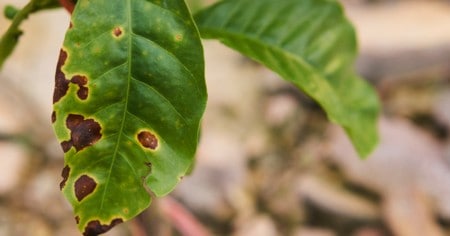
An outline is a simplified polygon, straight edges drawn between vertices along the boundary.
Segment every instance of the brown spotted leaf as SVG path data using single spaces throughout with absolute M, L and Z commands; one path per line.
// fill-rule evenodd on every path
M 159 197 L 170 192 L 192 164 L 198 140 L 199 123 L 205 107 L 206 97 L 203 56 L 199 35 L 184 1 L 180 0 L 78 0 L 61 51 L 55 77 L 53 124 L 57 136 L 65 153 L 65 166 L 62 173 L 61 189 L 74 208 L 74 215 L 80 231 L 85 235 L 95 235 L 105 232 L 115 225 L 132 218 L 148 207 L 151 201 L 149 190 Z

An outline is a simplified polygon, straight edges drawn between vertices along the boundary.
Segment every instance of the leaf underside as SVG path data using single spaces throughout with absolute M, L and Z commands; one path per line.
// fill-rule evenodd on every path
M 73 207 L 76 221 L 81 232 L 85 235 L 95 235 L 105 232 L 115 225 L 132 218 L 148 207 L 151 201 L 150 192 L 159 197 L 170 192 L 192 164 L 197 145 L 200 120 L 205 108 L 206 94 L 204 75 L 203 51 L 197 29 L 183 0 L 79 0 L 72 15 L 70 27 L 67 32 L 61 51 L 56 73 L 52 120 L 55 132 L 65 153 L 65 165 L 62 175 L 61 189 Z
M 202 37 L 208 39 L 218 39 L 226 45 L 263 64 L 277 73 L 286 80 L 291 82 L 319 103 L 327 114 L 330 120 L 344 127 L 360 156 L 367 156 L 374 148 L 378 141 L 378 135 L 376 129 L 376 123 L 379 107 L 377 97 L 372 88 L 355 74 L 353 67 L 356 54 L 356 41 L 353 27 L 345 17 L 339 3 L 334 0 L 227 0 L 218 3 L 196 14 L 195 19 Z

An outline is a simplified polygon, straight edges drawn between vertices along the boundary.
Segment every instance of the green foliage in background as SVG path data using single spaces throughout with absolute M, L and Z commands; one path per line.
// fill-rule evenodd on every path
M 284 0 L 280 1 L 266 0 L 228 0 L 219 3 L 197 14 L 195 18 L 203 38 L 210 39 L 218 39 L 226 45 L 259 62 L 276 72 L 286 80 L 291 82 L 319 103 L 326 112 L 330 120 L 344 127 L 360 155 L 367 156 L 373 149 L 377 141 L 377 137 L 375 124 L 378 111 L 378 101 L 373 90 L 355 74 L 353 67 L 356 55 L 356 40 L 353 27 L 345 17 L 339 3 L 335 1 L 313 0 Z

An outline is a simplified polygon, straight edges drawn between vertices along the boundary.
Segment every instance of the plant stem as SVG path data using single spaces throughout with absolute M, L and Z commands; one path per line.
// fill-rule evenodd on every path
M 75 6 L 75 2 L 72 0 L 59 0 L 60 3 L 71 15 L 73 11 Z
M 0 70 L 2 69 L 3 65 L 6 60 L 11 54 L 18 43 L 19 39 L 23 32 L 19 28 L 20 24 L 26 19 L 27 19 L 30 14 L 40 10 L 57 7 L 59 5 L 53 0 L 31 0 L 27 5 L 16 14 L 12 21 L 11 25 L 1 38 L 0 41 Z
M 192 214 L 179 203 L 174 199 L 168 196 L 164 197 L 159 202 L 160 209 L 162 212 L 169 220 L 172 224 L 182 235 L 189 236 L 210 236 L 211 234 Z

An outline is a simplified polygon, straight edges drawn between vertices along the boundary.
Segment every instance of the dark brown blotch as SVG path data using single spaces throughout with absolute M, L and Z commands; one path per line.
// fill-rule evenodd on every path
M 52 123 L 55 123 L 56 121 L 56 114 L 54 110 L 51 115 L 51 119 Z
M 146 162 L 144 163 L 151 171 L 152 167 L 152 163 L 150 162 Z
M 70 82 L 78 85 L 79 88 L 77 93 L 78 97 L 82 100 L 86 100 L 88 96 L 88 91 L 89 91 L 88 87 L 86 87 L 88 80 L 89 79 L 85 76 L 80 75 L 77 75 L 73 76 Z
M 143 146 L 146 148 L 148 148 L 154 150 L 158 147 L 158 140 L 155 135 L 148 131 L 142 131 L 137 135 L 138 140 L 141 144 Z
M 76 225 L 77 223 L 78 225 L 80 221 L 80 217 L 79 216 L 75 216 Z
M 70 173 L 70 167 L 66 165 L 63 169 L 61 175 L 63 178 L 63 179 L 60 183 L 60 189 L 61 191 L 64 187 L 68 179 L 68 177 Z
M 83 175 L 79 177 L 75 182 L 74 189 L 75 187 L 75 194 L 78 200 L 79 201 L 83 200 L 83 199 L 94 191 L 97 185 L 97 184 L 94 179 L 86 175 Z
M 67 58 L 67 53 L 63 50 L 61 48 L 55 75 L 55 87 L 53 97 L 53 103 L 55 103 L 59 101 L 63 96 L 65 96 L 68 90 L 70 81 L 66 79 L 64 72 L 62 72 L 62 68 Z
M 124 221 L 123 220 L 119 218 L 115 218 L 117 219 L 112 220 L 110 224 L 108 225 L 102 225 L 99 220 L 90 221 L 87 225 L 84 231 L 83 235 L 86 236 L 96 236 L 98 235 L 106 232 L 112 228 L 116 225 L 121 223 Z
M 101 137 L 101 127 L 99 123 L 92 119 L 85 119 L 82 115 L 70 114 L 69 115 L 66 121 L 66 126 L 70 129 L 71 133 L 70 135 L 71 139 L 67 141 L 62 142 L 61 145 L 64 151 L 67 152 L 72 146 L 75 147 L 76 151 L 79 151 L 83 149 L 96 143 Z
M 60 144 L 62 148 L 64 153 L 67 153 L 73 145 L 71 140 L 67 141 L 60 142 L 62 143 Z
M 119 37 L 123 33 L 120 27 L 117 27 L 113 30 L 113 34 L 117 37 Z
M 72 83 L 78 85 L 79 89 L 77 93 L 78 97 L 83 100 L 87 99 L 88 93 L 88 89 L 87 85 L 88 79 L 86 76 L 81 75 L 77 75 L 73 76 L 69 81 L 62 70 L 62 68 L 66 61 L 68 56 L 67 52 L 61 49 L 59 59 L 57 65 L 55 76 L 55 87 L 53 97 L 53 103 L 57 102 L 66 95 L 69 88 L 69 84 Z

